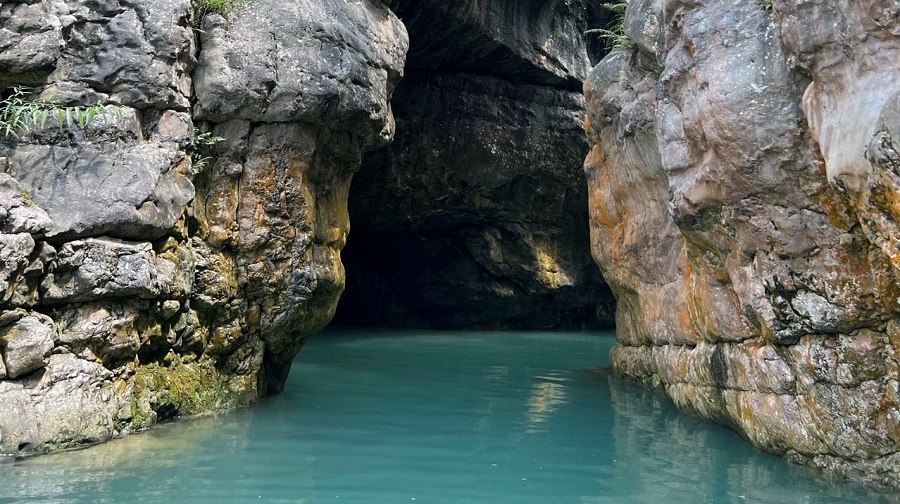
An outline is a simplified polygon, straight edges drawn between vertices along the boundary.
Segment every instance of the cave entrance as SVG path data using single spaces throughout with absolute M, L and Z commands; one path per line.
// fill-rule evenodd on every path
M 411 44 L 405 76 L 392 97 L 397 132 L 392 144 L 367 154 L 352 183 L 349 199 L 351 232 L 342 256 L 348 281 L 332 325 L 435 328 L 562 329 L 611 327 L 615 300 L 590 255 L 586 184 L 581 166 L 588 149 L 583 130 L 584 108 L 579 73 L 541 63 L 533 40 L 519 40 L 503 30 L 552 39 L 577 33 L 578 41 L 558 50 L 557 67 L 566 59 L 587 69 L 587 52 L 580 36 L 554 9 L 569 8 L 565 2 L 539 2 L 527 9 L 515 9 L 483 23 L 494 23 L 496 29 L 460 30 L 462 13 L 420 5 L 406 13 L 403 1 L 391 5 L 409 28 Z

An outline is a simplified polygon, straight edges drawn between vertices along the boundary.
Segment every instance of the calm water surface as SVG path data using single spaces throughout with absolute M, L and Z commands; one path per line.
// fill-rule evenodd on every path
M 754 450 L 728 430 L 682 416 L 660 396 L 607 378 L 598 368 L 607 365 L 611 334 L 377 332 L 327 332 L 307 344 L 293 370 L 285 394 L 242 412 L 163 425 L 146 433 L 85 450 L 31 459 L 11 466 L 0 466 L 0 502 L 168 502 L 415 503 L 556 504 L 579 503 L 853 503 L 894 502 L 891 496 L 812 476 L 805 470 Z

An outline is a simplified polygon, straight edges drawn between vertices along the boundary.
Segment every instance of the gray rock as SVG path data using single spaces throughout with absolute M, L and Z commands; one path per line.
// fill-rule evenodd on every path
M 897 3 L 885 0 L 774 2 L 772 13 L 749 1 L 665 2 L 665 17 L 654 0 L 631 1 L 624 26 L 637 45 L 633 51 L 603 59 L 584 86 L 589 111 L 587 129 L 592 150 L 585 163 L 590 195 L 593 254 L 618 298 L 617 346 L 611 356 L 614 373 L 663 387 L 676 406 L 693 415 L 728 425 L 759 448 L 863 481 L 897 487 L 900 473 L 890 464 L 897 459 L 900 397 L 896 392 L 900 276 L 896 267 L 900 179 L 895 171 L 900 37 Z
M 108 297 L 123 297 L 154 298 L 164 294 L 168 296 L 182 296 L 187 294 L 191 289 L 190 278 L 194 263 L 188 260 L 177 263 L 155 253 L 149 243 L 133 243 L 110 239 L 92 239 L 68 242 L 59 249 L 54 271 L 45 278 L 42 284 L 43 300 L 48 303 L 88 301 Z
M 25 446 L 29 445 L 36 446 L 40 444 L 40 438 L 38 430 L 38 420 L 35 413 L 31 393 L 25 387 L 23 383 L 3 380 L 0 383 L 0 395 L 3 399 L 4 408 L 0 408 L 0 453 L 18 455 L 20 446 Z
M 87 100 L 87 104 L 110 102 L 141 108 L 173 108 L 185 110 L 189 107 L 190 85 L 190 70 L 193 66 L 194 40 L 191 24 L 192 10 L 190 0 L 167 0 L 130 4 L 125 8 L 116 0 L 68 1 L 71 26 L 65 40 L 65 49 L 55 62 L 54 70 L 47 79 L 49 86 L 42 96 L 63 102 Z
M 31 262 L 30 256 L 34 249 L 35 243 L 31 235 L 26 233 L 14 234 L 0 234 L 0 303 L 9 302 L 15 295 L 26 269 Z
M 61 30 L 74 20 L 66 16 L 68 10 L 64 2 L 43 2 L 4 2 L 0 8 L 0 85 L 25 82 L 37 82 L 52 71 L 65 46 Z
M 40 451 L 78 446 L 108 440 L 117 433 L 116 426 L 123 419 L 121 414 L 128 411 L 128 394 L 124 391 L 118 392 L 114 389 L 112 373 L 99 364 L 80 359 L 71 354 L 55 354 L 50 357 L 46 371 L 36 388 L 38 393 L 34 395 L 33 406 L 38 428 L 38 444 Z
M 544 85 L 578 91 L 589 67 L 584 36 L 585 24 L 583 3 L 560 0 L 461 0 L 450 3 L 439 0 L 392 0 L 387 3 L 406 24 L 413 42 L 408 58 L 408 68 L 443 73 L 461 73 L 490 76 L 514 82 Z
M 35 235 L 42 235 L 51 229 L 52 222 L 47 213 L 33 202 L 27 192 L 23 190 L 16 180 L 7 174 L 0 172 L 0 232 L 9 234 L 28 233 Z
M 25 314 L 24 310 L 14 310 L 12 311 L 0 311 L 0 327 L 4 327 L 20 320 Z
M 408 40 L 404 26 L 386 7 L 377 2 L 349 2 L 309 0 L 290 2 L 258 0 L 232 14 L 228 21 L 215 15 L 205 17 L 200 35 L 203 48 L 194 74 L 197 97 L 195 118 L 218 122 L 233 119 L 273 122 L 298 121 L 350 132 L 365 138 L 383 136 L 388 140 L 392 133 L 388 98 L 402 71 Z
M 32 313 L 11 325 L 0 328 L 0 344 L 3 348 L 3 358 L 5 365 L 6 373 L 9 378 L 16 378 L 46 366 L 47 360 L 54 346 L 52 320 L 44 314 Z
M 0 66 L 32 51 L 44 52 L 1 75 L 0 82 L 35 82 L 40 97 L 63 105 L 121 104 L 116 113 L 101 115 L 85 128 L 48 124 L 0 141 L 0 185 L 10 196 L 0 200 L 0 308 L 37 305 L 35 310 L 52 310 L 57 326 L 55 353 L 48 357 L 47 326 L 40 330 L 41 343 L 27 348 L 19 337 L 2 342 L 6 377 L 0 383 L 0 404 L 22 404 L 13 417 L 0 411 L 0 431 L 17 445 L 23 440 L 43 452 L 101 441 L 168 417 L 245 405 L 280 389 L 297 349 L 330 320 L 344 283 L 338 254 L 347 234 L 346 194 L 363 150 L 386 141 L 394 134 L 389 97 L 402 72 L 407 40 L 403 25 L 381 2 L 305 1 L 294 3 L 259 0 L 233 13 L 227 23 L 219 16 L 208 15 L 195 97 L 190 74 L 195 64 L 194 8 L 189 0 L 131 3 L 114 0 L 31 0 L 0 7 Z M 189 107 L 197 99 L 196 114 L 213 122 L 201 126 L 229 138 L 202 153 L 214 155 L 206 172 L 193 174 L 189 152 L 195 125 Z M 0 323 L 5 335 L 38 315 Z M 15 183 L 36 205 L 17 199 Z M 199 190 L 196 199 L 192 179 L 196 174 Z
M 71 238 L 106 234 L 117 237 L 137 239 L 155 239 L 169 231 L 180 217 L 194 194 L 193 186 L 187 177 L 182 152 L 160 144 L 142 144 L 98 146 L 88 144 L 76 147 L 41 145 L 19 145 L 8 153 L 9 172 L 36 203 L 48 213 L 54 224 L 47 236 Z
M 217 324 L 180 337 L 191 348 L 206 340 L 208 353 L 223 356 L 242 348 L 261 348 L 247 338 L 256 333 L 265 344 L 266 394 L 280 392 L 294 356 L 306 339 L 329 323 L 343 287 L 344 273 L 339 254 L 349 229 L 346 201 L 351 176 L 358 168 L 362 151 L 389 140 L 395 131 L 389 98 L 401 75 L 408 40 L 403 25 L 381 2 L 303 1 L 292 3 L 258 0 L 231 13 L 228 20 L 213 14 L 203 19 L 202 48 L 194 78 L 197 101 L 194 117 L 217 123 L 212 131 L 227 139 L 215 148 L 216 160 L 198 181 L 195 215 L 199 235 L 209 243 L 195 246 L 199 256 L 196 291 L 191 307 L 205 318 L 213 314 Z
M 112 369 L 128 361 L 133 360 L 141 345 L 141 335 L 138 328 L 140 324 L 139 318 L 148 312 L 147 302 L 112 303 L 108 302 L 102 304 L 90 303 L 75 305 L 61 312 L 57 317 L 60 328 L 57 343 L 79 355 L 88 349 L 101 360 L 105 366 Z

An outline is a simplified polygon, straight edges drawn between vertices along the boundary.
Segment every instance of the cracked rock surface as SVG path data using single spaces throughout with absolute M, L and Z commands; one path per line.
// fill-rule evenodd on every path
M 755 3 L 718 0 L 702 3 L 635 0 L 628 6 L 625 27 L 635 47 L 606 58 L 590 73 L 585 86 L 591 151 L 585 163 L 590 196 L 592 251 L 617 297 L 617 346 L 611 355 L 615 373 L 662 387 L 683 411 L 730 426 L 755 445 L 795 461 L 871 483 L 900 487 L 900 422 L 898 313 L 897 224 L 900 220 L 897 131 L 900 126 L 900 6 L 888 0 L 791 2 L 775 0 L 770 11 Z
M 344 283 L 339 253 L 347 234 L 346 190 L 364 149 L 387 142 L 394 133 L 389 97 L 401 74 L 407 44 L 404 26 L 383 4 L 371 1 L 280 2 L 259 0 L 224 17 L 210 14 L 199 20 L 190 1 L 45 0 L 3 3 L 0 9 L 0 87 L 30 86 L 30 96 L 65 107 L 105 106 L 88 125 L 60 125 L 54 110 L 46 123 L 0 139 L 0 405 L 0 454 L 40 453 L 103 441 L 177 415 L 191 415 L 245 405 L 281 389 L 292 359 L 305 340 L 329 321 Z M 224 140 L 200 147 L 196 140 L 200 130 L 214 132 Z

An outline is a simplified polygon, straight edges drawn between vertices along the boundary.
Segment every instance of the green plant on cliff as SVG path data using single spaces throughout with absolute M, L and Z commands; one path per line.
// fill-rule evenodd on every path
M 195 126 L 193 133 L 191 147 L 192 170 L 195 175 L 203 170 L 208 164 L 213 157 L 211 153 L 211 147 L 220 142 L 225 140 L 223 137 L 217 136 L 210 132 L 204 132 Z
M 99 117 L 108 116 L 113 116 L 117 117 L 123 114 L 124 108 L 120 106 L 98 104 L 90 106 L 67 106 L 43 99 L 28 100 L 29 91 L 24 87 L 18 86 L 11 89 L 7 97 L 0 101 L 0 135 L 7 137 L 17 137 L 34 128 L 43 128 L 53 119 L 59 128 L 69 128 L 76 127 L 82 129 L 86 127 Z
M 759 4 L 762 9 L 766 11 L 771 11 L 773 7 L 773 0 L 759 0 Z
M 620 3 L 603 3 L 600 5 L 614 16 L 606 28 L 595 28 L 584 31 L 586 35 L 595 35 L 606 42 L 611 54 L 623 52 L 633 47 L 634 43 L 632 39 L 624 33 L 625 14 L 627 6 L 627 1 Z
M 252 0 L 194 0 L 194 6 L 198 23 L 206 14 L 217 14 L 225 16 L 241 5 L 247 4 Z

